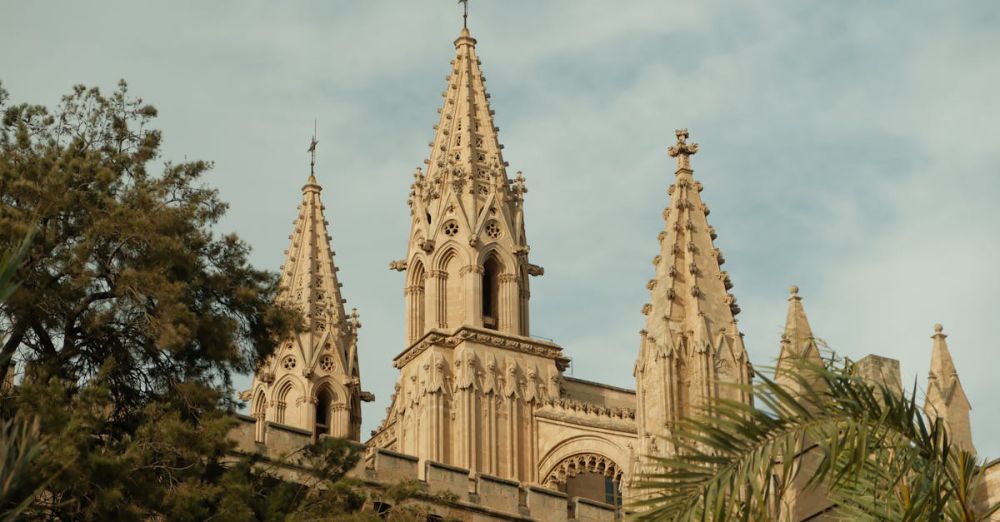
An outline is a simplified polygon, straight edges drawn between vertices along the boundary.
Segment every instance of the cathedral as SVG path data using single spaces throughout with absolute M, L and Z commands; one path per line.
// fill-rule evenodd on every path
M 751 397 L 726 383 L 749 384 L 753 374 L 736 317 L 740 312 L 709 215 L 693 163 L 699 147 L 682 128 L 667 151 L 673 164 L 658 243 L 649 245 L 653 275 L 648 282 L 648 303 L 635 303 L 646 321 L 636 340 L 633 390 L 567 376 L 570 351 L 552 341 L 531 336 L 530 280 L 545 273 L 530 255 L 526 180 L 520 172 L 508 172 L 473 36 L 463 27 L 456 41 L 429 156 L 413 175 L 408 203 L 410 227 L 403 256 L 389 265 L 401 274 L 405 333 L 393 362 L 399 376 L 384 419 L 365 442 L 361 434 L 361 402 L 373 399 L 362 387 L 362 372 L 358 364 L 359 314 L 346 308 L 340 281 L 330 242 L 327 215 L 315 171 L 306 179 L 281 273 L 280 301 L 301 309 L 307 325 L 303 332 L 285 342 L 255 376 L 249 394 L 257 444 L 267 445 L 271 426 L 302 434 L 326 434 L 362 442 L 374 458 L 392 459 L 415 468 L 416 479 L 427 480 L 446 472 L 524 488 L 541 496 L 547 491 L 620 507 L 645 456 L 669 451 L 663 442 L 671 425 L 717 397 L 748 402 Z M 930 368 L 926 409 L 946 419 L 962 447 L 972 448 L 968 398 L 964 394 L 941 327 L 936 325 L 929 348 Z M 797 288 L 791 288 L 785 333 L 773 342 L 780 366 L 792 358 L 818 359 L 819 351 Z M 898 362 L 871 355 L 856 363 L 868 376 L 899 385 Z M 818 498 L 795 507 L 795 519 L 809 519 L 827 507 Z

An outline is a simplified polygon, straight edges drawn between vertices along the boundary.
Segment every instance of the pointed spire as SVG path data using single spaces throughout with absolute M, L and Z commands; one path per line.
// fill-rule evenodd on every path
M 780 351 L 775 375 L 776 380 L 794 388 L 799 384 L 785 375 L 783 370 L 792 368 L 798 359 L 820 367 L 824 364 L 803 306 L 798 287 L 793 285 L 790 289 L 789 303 L 785 327 L 782 335 Z
M 645 455 L 658 454 L 656 438 L 668 435 L 673 423 L 709 405 L 716 398 L 747 402 L 752 399 L 742 388 L 725 384 L 748 385 L 751 380 L 751 369 L 735 317 L 739 310 L 734 296 L 727 292 L 732 286 L 727 273 L 720 269 L 725 260 L 713 243 L 716 234 L 707 221 L 709 210 L 699 197 L 703 186 L 693 178 L 690 157 L 698 151 L 698 146 L 687 141 L 689 135 L 685 128 L 676 131 L 677 143 L 667 151 L 677 162 L 675 181 L 668 189 L 670 204 L 663 212 L 665 227 L 659 234 L 660 251 L 654 258 L 655 276 L 647 283 L 651 299 L 641 310 L 646 316 L 646 326 L 641 335 L 640 352 L 636 363 L 637 399 L 643 411 L 637 416 L 640 446 L 639 453 Z
M 730 337 L 735 350 L 742 353 L 743 345 L 735 326 L 735 317 L 739 309 L 728 289 L 732 286 L 727 273 L 720 269 L 724 261 L 721 253 L 713 244 L 715 233 L 707 220 L 709 209 L 701 200 L 702 184 L 694 180 L 689 157 L 698 152 L 698 144 L 687 142 L 689 135 L 687 129 L 678 129 L 676 133 L 677 143 L 668 149 L 669 156 L 677 158 L 676 182 L 669 187 L 670 205 L 664 210 L 665 228 L 659 235 L 661 252 L 654 258 L 655 276 L 647 286 L 650 290 L 650 303 L 642 309 L 647 316 L 647 332 L 656 339 L 666 339 L 673 332 L 695 335 L 695 345 L 714 345 L 714 338 L 722 332 Z
M 928 380 L 926 400 L 924 410 L 931 419 L 940 417 L 944 420 L 952 441 L 964 450 L 975 453 L 975 449 L 972 442 L 970 415 L 971 406 L 958 377 L 957 371 L 948 347 L 942 325 L 936 324 L 934 328 L 931 364 Z
M 302 329 L 281 342 L 277 350 L 255 374 L 254 389 L 267 391 L 254 396 L 255 401 L 275 397 L 266 403 L 256 403 L 253 408 L 260 408 L 268 421 L 358 441 L 360 437 L 361 416 L 360 401 L 371 400 L 371 393 L 362 391 L 357 353 L 357 332 L 361 325 L 356 309 L 349 318 L 345 310 L 326 221 L 320 196 L 322 189 L 315 178 L 316 150 L 317 141 L 315 131 L 307 151 L 311 155 L 310 174 L 302 190 L 302 201 L 299 206 L 284 263 L 281 267 L 277 302 L 299 311 L 304 323 Z M 331 393 L 330 413 L 325 420 L 316 415 L 316 403 L 322 399 L 324 389 Z M 308 382 L 303 386 L 292 386 L 289 382 L 300 382 L 303 378 Z M 346 393 L 333 393 L 331 386 Z
M 320 196 L 322 189 L 315 177 L 315 156 L 317 141 L 314 135 L 307 150 L 312 155 L 310 176 L 302 188 L 303 198 L 298 208 L 299 213 L 294 222 L 294 231 L 289 237 L 291 241 L 281 272 L 279 300 L 298 307 L 303 312 L 308 330 L 319 340 L 328 331 L 335 333 L 334 340 L 352 331 L 345 312 L 332 249 L 322 202 Z
M 515 188 L 508 177 L 496 126 L 493 119 L 494 112 L 490 107 L 480 60 L 476 53 L 476 42 L 467 27 L 463 27 L 454 44 L 456 50 L 445 89 L 433 140 L 429 144 L 431 150 L 429 158 L 425 160 L 426 172 L 415 178 L 411 200 L 415 215 L 430 214 L 432 219 L 440 218 L 441 206 L 448 208 L 452 204 L 461 209 L 470 223 L 475 223 L 488 199 L 495 193 L 497 203 L 509 207 L 509 215 L 515 214 L 515 207 L 519 206 L 519 196 L 525 193 L 523 179 Z M 455 194 L 454 203 L 449 200 L 449 192 Z

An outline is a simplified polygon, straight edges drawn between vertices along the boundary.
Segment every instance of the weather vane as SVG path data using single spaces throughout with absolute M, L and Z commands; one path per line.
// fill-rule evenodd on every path
M 310 145 L 307 151 L 311 153 L 311 176 L 314 176 L 315 172 L 316 152 L 316 147 L 318 143 L 316 136 L 316 121 L 314 118 L 314 131 Z
M 468 8 L 468 0 L 458 0 L 458 4 L 463 4 L 463 28 L 467 28 Z

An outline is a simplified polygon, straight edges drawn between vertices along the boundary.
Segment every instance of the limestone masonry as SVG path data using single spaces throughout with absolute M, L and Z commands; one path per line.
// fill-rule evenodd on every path
M 454 492 L 452 500 L 431 506 L 434 513 L 471 520 L 610 520 L 621 516 L 621 506 L 645 457 L 669 451 L 663 442 L 672 424 L 716 396 L 747 402 L 751 398 L 725 383 L 750 383 L 752 370 L 736 320 L 739 310 L 724 263 L 691 162 L 698 149 L 686 130 L 678 130 L 669 154 L 677 163 L 657 247 L 650 245 L 654 274 L 648 283 L 649 301 L 640 307 L 647 323 L 638 338 L 634 391 L 564 376 L 569 360 L 559 344 L 530 336 L 530 278 L 543 275 L 545 269 L 532 262 L 526 231 L 526 181 L 520 172 L 509 176 L 474 40 L 464 27 L 457 39 L 429 158 L 414 174 L 409 200 L 410 230 L 403 257 L 389 266 L 403 275 L 405 338 L 393 363 L 400 373 L 385 418 L 365 443 L 368 459 L 355 474 L 373 483 L 386 484 L 403 479 L 424 480 L 435 490 Z M 346 313 L 316 172 L 309 173 L 281 273 L 281 300 L 302 310 L 307 330 L 284 343 L 252 380 L 250 416 L 236 435 L 242 449 L 277 456 L 325 434 L 361 442 L 361 402 L 372 397 L 362 390 L 357 351 L 360 322 L 357 312 Z M 972 450 L 969 405 L 939 324 L 934 329 L 926 412 L 945 418 L 958 444 Z M 785 331 L 776 347 L 780 368 L 794 358 L 821 359 L 797 288 L 792 288 Z M 829 506 L 822 496 L 793 484 L 785 510 L 788 520 L 814 519 Z M 862 375 L 900 387 L 899 362 L 871 355 L 856 363 Z M 991 496 L 1000 496 L 1000 466 L 990 466 Z

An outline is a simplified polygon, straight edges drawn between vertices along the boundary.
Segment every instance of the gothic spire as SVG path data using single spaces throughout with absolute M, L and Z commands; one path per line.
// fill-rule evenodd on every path
M 302 190 L 302 201 L 299 206 L 284 264 L 280 268 L 280 285 L 276 302 L 299 310 L 303 319 L 303 328 L 282 341 L 275 353 L 256 373 L 253 380 L 253 411 L 257 421 L 256 442 L 264 442 L 268 428 L 266 421 L 312 431 L 315 435 L 323 434 L 359 440 L 361 420 L 360 401 L 371 399 L 370 394 L 361 391 L 357 352 L 357 332 L 361 325 L 356 310 L 349 318 L 345 312 L 326 221 L 320 195 L 322 189 L 315 177 L 317 139 L 315 133 L 307 150 L 310 155 L 310 174 Z
M 655 276 L 647 283 L 651 299 L 641 310 L 646 316 L 646 326 L 640 333 L 640 349 L 635 368 L 638 409 L 637 418 L 641 455 L 654 455 L 661 451 L 657 438 L 666 436 L 674 423 L 713 405 L 713 399 L 720 398 L 748 403 L 751 398 L 744 385 L 750 384 L 752 371 L 735 318 L 739 311 L 734 298 L 728 291 L 732 286 L 727 273 L 719 267 L 724 261 L 721 253 L 714 245 L 715 232 L 706 219 L 710 209 L 700 200 L 701 183 L 694 180 L 690 157 L 698 152 L 698 144 L 688 142 L 688 130 L 679 128 L 676 132 L 677 143 L 668 149 L 669 156 L 676 158 L 675 182 L 668 189 L 670 204 L 663 212 L 665 227 L 659 234 L 660 251 L 654 258 Z
M 797 382 L 784 378 L 783 371 L 792 367 L 796 360 L 802 360 L 821 367 L 823 363 L 821 356 L 802 303 L 802 299 L 798 294 L 799 290 L 798 286 L 792 286 L 790 291 L 788 311 L 784 331 L 782 335 L 780 352 L 776 370 L 776 380 L 780 382 L 785 381 L 788 386 L 797 387 Z
M 496 126 L 493 119 L 494 112 L 490 107 L 480 60 L 476 53 L 476 41 L 471 35 L 467 27 L 463 27 L 458 38 L 454 42 L 456 51 L 446 82 L 438 123 L 434 126 L 435 134 L 429 145 L 431 149 L 429 158 L 425 160 L 426 172 L 417 169 L 409 203 L 415 218 L 422 218 L 431 225 L 446 212 L 463 218 L 460 223 L 467 223 L 473 234 L 484 209 L 489 205 L 498 211 L 501 206 L 509 218 L 517 242 L 523 242 L 520 207 L 524 190 L 523 179 L 515 188 L 508 177 Z M 435 230 L 428 230 L 429 235 L 434 235 Z
M 339 340 L 350 332 L 351 328 L 344 309 L 344 301 L 342 297 L 328 229 L 329 222 L 325 219 L 324 210 L 320 195 L 322 189 L 315 177 L 315 155 L 317 142 L 314 135 L 308 150 L 311 154 L 311 174 L 302 189 L 302 201 L 298 208 L 298 214 L 293 223 L 294 229 L 290 237 L 290 247 L 285 253 L 287 258 L 281 268 L 279 301 L 298 307 L 303 314 L 308 334 L 314 341 L 308 344 L 318 343 L 330 333 L 335 344 L 346 353 L 347 343 Z
M 740 311 L 729 291 L 732 286 L 728 275 L 720 266 L 725 262 L 721 252 L 714 245 L 715 232 L 706 219 L 710 210 L 701 200 L 702 184 L 693 178 L 690 157 L 698 152 L 698 144 L 688 142 L 688 130 L 676 130 L 677 143 L 668 149 L 669 155 L 677 160 L 674 183 L 669 187 L 670 205 L 664 211 L 665 229 L 659 233 L 660 252 L 653 260 L 655 275 L 647 285 L 650 292 L 650 303 L 642 309 L 647 316 L 645 332 L 659 345 L 678 344 L 667 338 L 682 335 L 690 341 L 691 349 L 702 350 L 711 347 L 718 351 L 727 347 L 717 343 L 724 338 L 732 356 L 746 360 L 741 336 L 737 330 L 735 316 Z
M 945 422 L 952 441 L 966 451 L 975 452 L 972 441 L 970 415 L 971 406 L 958 377 L 957 371 L 949 350 L 941 324 L 936 324 L 934 328 L 931 364 L 928 380 L 926 399 L 924 410 L 931 419 L 941 417 Z

